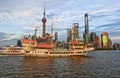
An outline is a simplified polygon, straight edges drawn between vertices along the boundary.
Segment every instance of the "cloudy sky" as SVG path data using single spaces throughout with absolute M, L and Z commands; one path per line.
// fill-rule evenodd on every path
M 98 36 L 104 31 L 108 32 L 109 33 L 109 37 L 113 40 L 111 41 L 119 41 L 120 43 L 120 0 L 0 0 L 0 33 L 10 34 L 14 34 L 12 35 L 7 35 L 11 37 L 0 37 L 1 38 L 0 41 L 8 39 L 7 40 L 14 38 L 22 37 L 23 35 L 32 34 L 34 33 L 35 24 L 37 23 L 39 29 L 37 35 L 41 35 L 42 31 L 42 24 L 41 20 L 43 16 L 43 11 L 44 1 L 46 5 L 46 11 L 47 25 L 46 29 L 48 33 L 50 32 L 50 28 L 52 23 L 52 18 L 54 18 L 54 32 L 58 31 L 59 35 L 59 39 L 67 40 L 65 39 L 67 28 L 71 28 L 73 22 L 78 23 L 79 23 L 80 30 L 79 28 L 80 33 L 80 37 L 82 38 L 82 34 L 84 31 L 84 14 L 87 12 L 89 16 L 89 26 L 90 32 L 96 32 Z

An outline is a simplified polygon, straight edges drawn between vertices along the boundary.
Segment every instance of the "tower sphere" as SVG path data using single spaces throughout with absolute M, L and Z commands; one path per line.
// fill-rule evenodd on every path
M 47 19 L 46 18 L 42 18 L 42 22 L 47 22 Z

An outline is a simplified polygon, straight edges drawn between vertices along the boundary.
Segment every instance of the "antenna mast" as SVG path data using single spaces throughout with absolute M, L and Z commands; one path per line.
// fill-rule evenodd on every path
M 51 36 L 53 36 L 53 30 L 54 26 L 53 28 L 54 24 L 54 21 L 52 17 L 52 21 L 51 32 Z
M 38 26 L 36 22 L 36 25 L 34 35 L 35 45 L 36 43 L 36 37 Z

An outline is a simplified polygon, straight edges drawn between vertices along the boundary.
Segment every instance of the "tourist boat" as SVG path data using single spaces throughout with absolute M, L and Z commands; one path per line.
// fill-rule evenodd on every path
M 1 51 L 0 49 L 0 54 L 5 55 L 24 55 L 24 50 L 20 47 L 15 46 L 11 45 L 12 46 L 2 47 Z
M 84 50 L 88 48 L 85 48 L 84 43 L 84 41 L 82 40 L 74 40 L 70 42 L 69 46 L 69 50 L 67 49 L 59 48 L 55 48 L 55 45 L 54 45 L 50 43 L 42 43 L 44 42 L 40 43 L 36 43 L 38 42 L 35 40 L 29 39 L 24 37 L 21 41 L 22 43 L 22 47 L 25 52 L 25 56 L 27 57 L 31 56 L 40 57 L 60 57 L 75 56 L 81 56 L 79 55 L 86 56 L 87 55 L 87 51 Z M 49 39 L 50 38 L 51 40 L 51 37 L 49 37 L 48 36 L 48 41 Z
M 37 28 L 36 26 L 34 34 L 35 35 L 26 37 L 25 36 L 21 39 L 22 47 L 22 48 L 25 52 L 25 56 L 27 57 L 31 56 L 40 57 L 60 57 L 75 56 L 79 56 L 83 55 L 81 56 L 86 56 L 89 51 L 90 51 L 92 50 L 88 48 L 90 47 L 86 47 L 84 43 L 84 40 L 77 39 L 73 39 L 69 42 L 68 43 L 69 49 L 60 48 L 61 47 L 56 46 L 57 42 L 53 42 L 52 37 L 54 37 L 50 34 L 46 34 L 45 37 L 38 37 L 36 36 Z
M 74 56 L 79 56 L 83 55 L 81 56 L 86 56 L 89 51 L 91 51 L 90 47 L 85 46 L 84 41 L 84 40 L 77 39 L 73 38 L 72 40 L 67 43 L 69 47 L 67 48 L 69 49 L 64 49 L 64 47 L 61 48 L 55 45 L 59 42 L 55 41 L 57 42 L 53 42 L 52 37 L 54 37 L 50 34 L 46 34 L 45 37 L 40 37 L 40 36 L 38 37 L 36 36 L 37 28 L 36 26 L 35 31 L 33 36 L 28 35 L 30 36 L 26 37 L 25 36 L 21 39 L 22 47 L 22 48 L 25 52 L 25 56 L 27 57 L 31 56 L 40 57 L 59 57 Z

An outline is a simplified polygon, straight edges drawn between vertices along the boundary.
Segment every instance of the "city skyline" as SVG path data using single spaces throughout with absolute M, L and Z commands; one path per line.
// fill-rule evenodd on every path
M 0 33 L 13 34 L 11 35 L 5 35 L 5 37 L 0 37 L 0 41 L 8 40 L 16 38 L 22 38 L 23 35 L 28 34 L 34 34 L 34 31 L 35 23 L 39 23 L 37 36 L 38 35 L 42 35 L 42 21 L 43 13 L 44 1 L 45 1 L 46 7 L 46 16 L 47 20 L 46 25 L 46 32 L 49 33 L 50 33 L 50 28 L 52 24 L 52 18 L 54 18 L 54 34 L 57 30 L 60 37 L 59 37 L 61 40 L 63 36 L 67 36 L 67 34 L 63 35 L 65 33 L 67 33 L 67 28 L 72 28 L 72 23 L 79 23 L 79 27 L 80 37 L 80 39 L 84 31 L 85 26 L 84 19 L 84 14 L 87 13 L 88 13 L 89 23 L 89 32 L 96 32 L 98 36 L 104 31 L 108 32 L 111 40 L 114 41 L 119 41 L 120 43 L 120 34 L 119 36 L 120 30 L 120 26 L 119 28 L 120 22 L 120 8 L 119 10 L 120 4 L 119 6 L 120 2 L 119 0 L 109 1 L 111 0 L 97 1 L 93 0 L 89 1 L 79 0 L 58 0 L 60 1 L 53 0 L 30 0 L 32 1 L 26 0 L 23 1 L 19 0 L 5 0 L 7 1 L 1 0 L 0 3 L 1 7 L 0 8 L 0 24 L 1 28 L 0 29 Z M 66 40 L 67 39 L 62 39 L 64 40 Z

